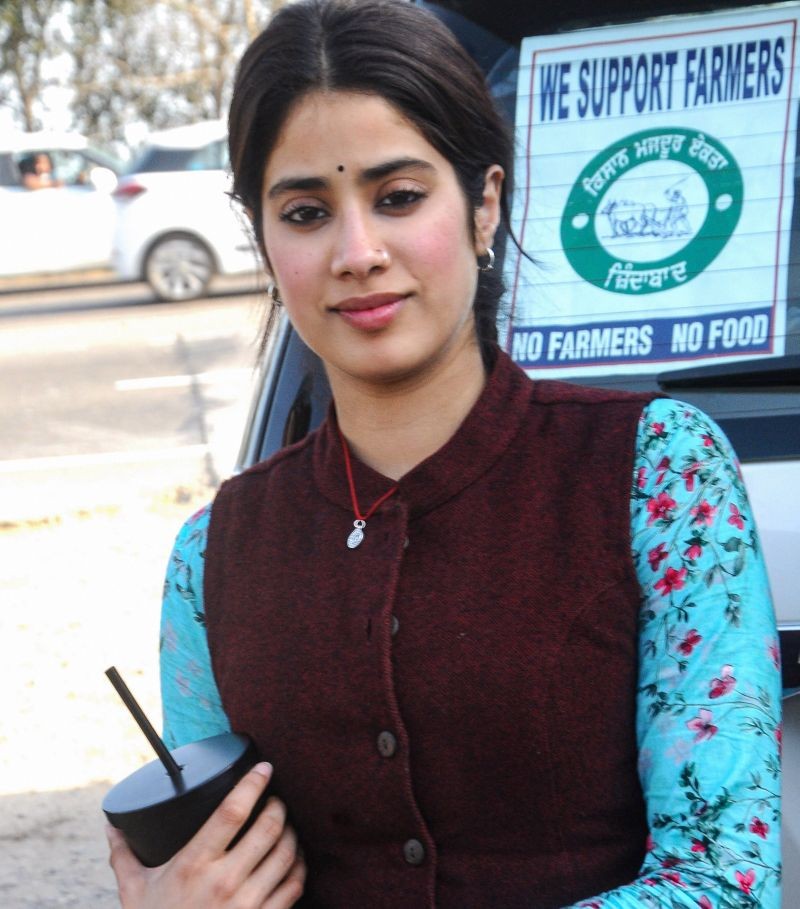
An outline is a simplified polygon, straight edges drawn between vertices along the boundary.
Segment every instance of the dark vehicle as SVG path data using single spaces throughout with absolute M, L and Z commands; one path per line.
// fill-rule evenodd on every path
M 505 265 L 509 302 L 500 330 L 506 350 L 532 375 L 635 390 L 659 390 L 696 405 L 716 419 L 737 449 L 758 522 L 780 627 L 784 683 L 784 907 L 800 906 L 800 697 L 800 585 L 800 289 L 797 121 L 800 99 L 790 77 L 797 52 L 782 32 L 786 22 L 800 23 L 800 2 L 752 6 L 741 2 L 565 2 L 555 5 L 455 1 L 423 4 L 449 25 L 485 72 L 499 104 L 514 124 L 519 149 L 512 226 L 536 265 L 527 264 L 506 237 Z M 281 314 L 271 334 L 238 463 L 242 470 L 302 437 L 323 419 L 331 398 L 323 367 Z M 751 100 L 764 102 L 742 117 L 742 105 Z M 770 115 L 781 128 L 771 137 Z M 752 160 L 741 148 L 757 145 Z

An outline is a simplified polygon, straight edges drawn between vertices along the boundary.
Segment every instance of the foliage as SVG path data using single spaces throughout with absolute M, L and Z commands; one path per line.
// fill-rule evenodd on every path
M 139 123 L 153 130 L 209 118 L 224 117 L 236 62 L 247 43 L 263 28 L 271 11 L 281 2 L 259 3 L 254 0 L 4 0 L 0 7 L 0 100 L 12 109 L 19 125 L 28 131 L 42 125 L 45 89 L 55 83 L 69 89 L 72 128 L 105 143 L 126 139 L 126 127 Z M 42 74 L 57 65 L 58 77 L 49 81 Z
M 53 40 L 50 24 L 54 13 L 61 5 L 61 0 L 4 0 L 0 5 L 0 102 L 6 106 L 14 106 L 22 126 L 29 131 L 42 127 L 35 112 L 36 102 L 46 84 L 43 71 Z

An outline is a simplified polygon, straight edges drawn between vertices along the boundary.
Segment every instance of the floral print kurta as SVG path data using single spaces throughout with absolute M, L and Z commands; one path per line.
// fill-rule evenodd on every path
M 637 727 L 640 775 L 647 806 L 650 831 L 641 875 L 627 886 L 580 901 L 579 909 L 697 909 L 778 909 L 780 902 L 780 674 L 778 641 L 763 558 L 738 465 L 724 435 L 708 417 L 690 405 L 659 398 L 645 408 L 640 422 L 631 495 L 631 550 L 642 592 Z M 165 739 L 171 747 L 229 730 L 210 666 L 203 611 L 203 562 L 210 506 L 190 518 L 180 532 L 167 569 L 161 632 L 161 665 Z

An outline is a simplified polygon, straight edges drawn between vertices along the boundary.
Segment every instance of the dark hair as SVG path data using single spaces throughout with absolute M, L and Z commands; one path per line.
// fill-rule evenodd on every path
M 249 210 L 258 247 L 266 258 L 260 212 L 264 167 L 292 105 L 306 94 L 318 90 L 359 92 L 379 96 L 395 106 L 452 165 L 472 211 L 481 206 L 486 168 L 499 163 L 506 175 L 501 200 L 502 221 L 508 228 L 513 146 L 508 127 L 493 103 L 482 73 L 451 32 L 434 15 L 404 0 L 302 0 L 282 8 L 246 51 L 238 67 L 229 116 L 229 143 L 233 180 L 233 196 Z M 499 301 L 504 289 L 499 269 L 480 272 L 474 306 L 476 328 L 485 362 L 491 362 L 497 336 L 496 321 Z
M 29 154 L 18 160 L 18 170 L 21 175 L 32 175 L 36 173 L 36 162 L 37 154 Z

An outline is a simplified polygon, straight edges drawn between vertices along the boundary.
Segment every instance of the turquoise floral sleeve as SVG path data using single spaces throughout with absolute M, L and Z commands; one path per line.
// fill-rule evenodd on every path
M 640 427 L 632 499 L 632 547 L 643 596 L 640 629 L 640 678 L 637 725 L 641 777 L 650 827 L 648 850 L 639 878 L 629 885 L 577 904 L 582 909 L 777 909 L 780 905 L 780 813 L 781 687 L 777 633 L 763 559 L 738 464 L 720 428 L 695 408 L 670 400 L 656 400 L 645 410 Z
M 205 546 L 210 510 L 208 505 L 189 519 L 179 533 L 168 564 L 165 582 L 160 634 L 160 662 L 164 741 L 171 748 L 231 730 L 213 677 L 207 640 L 203 604 L 203 571 Z

